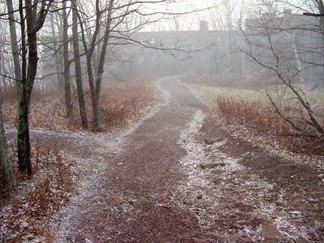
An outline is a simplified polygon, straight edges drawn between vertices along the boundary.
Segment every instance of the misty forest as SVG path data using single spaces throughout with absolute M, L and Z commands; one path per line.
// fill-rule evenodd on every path
M 0 242 L 297 242 L 324 242 L 324 4 L 321 0 L 65 0 L 0 0 Z

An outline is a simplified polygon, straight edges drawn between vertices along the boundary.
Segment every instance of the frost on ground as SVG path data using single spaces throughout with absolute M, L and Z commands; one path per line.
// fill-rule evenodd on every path
M 222 240 L 233 242 L 259 242 L 266 239 L 274 240 L 278 239 L 283 240 L 309 240 L 310 234 L 315 234 L 314 229 L 304 226 L 304 217 L 302 213 L 289 207 L 289 203 L 284 198 L 285 191 L 281 189 L 274 183 L 270 183 L 254 173 L 248 168 L 239 164 L 239 159 L 234 159 L 219 151 L 219 147 L 226 144 L 227 140 L 215 140 L 213 144 L 208 144 L 198 138 L 198 133 L 203 124 L 205 116 L 201 111 L 197 111 L 192 120 L 186 127 L 182 133 L 179 140 L 179 144 L 187 151 L 187 155 L 179 160 L 188 176 L 188 180 L 184 183 L 180 185 L 174 197 L 178 199 L 179 206 L 186 208 L 196 215 L 200 222 L 203 231 L 210 235 L 209 239 Z M 211 169 L 203 169 L 202 166 L 205 162 L 218 164 Z
M 95 140 L 95 150 L 90 157 L 88 151 L 88 157 L 77 160 L 84 166 L 83 171 L 88 171 L 83 178 L 78 184 L 75 195 L 71 199 L 69 204 L 60 210 L 53 220 L 52 226 L 52 230 L 55 231 L 55 242 L 61 242 L 68 238 L 73 238 L 77 235 L 83 233 L 78 231 L 78 218 L 82 217 L 80 211 L 81 207 L 85 212 L 87 208 L 86 202 L 93 200 L 99 205 L 106 202 L 100 202 L 101 198 L 96 194 L 96 186 L 101 184 L 101 177 L 106 170 L 109 170 L 109 161 L 112 156 L 116 156 L 123 151 L 123 149 L 126 145 L 128 136 L 132 134 L 143 122 L 156 114 L 162 106 L 166 105 L 168 101 L 166 94 L 165 96 L 161 97 L 161 101 L 153 107 L 149 107 L 144 111 L 142 113 L 143 115 L 139 121 L 120 133 L 112 137 L 112 134 L 102 135 L 95 134 L 90 136 L 90 140 Z M 85 141 L 85 143 L 80 146 L 85 148 L 92 141 Z M 122 204 L 123 210 L 125 213 L 129 210 L 126 205 Z M 114 195 L 114 192 L 105 191 L 104 194 Z
M 165 97 L 161 95 L 153 106 L 147 108 L 141 112 L 142 116 L 135 121 L 128 129 L 114 133 L 102 133 L 93 134 L 85 132 L 76 132 L 64 131 L 58 132 L 45 129 L 31 129 L 31 135 L 33 142 L 34 157 L 33 162 L 35 172 L 32 179 L 21 182 L 18 182 L 18 188 L 10 203 L 0 202 L 0 242 L 12 241 L 18 239 L 22 242 L 50 242 L 55 238 L 58 222 L 76 222 L 79 214 L 79 209 L 76 205 L 85 199 L 93 196 L 91 193 L 94 185 L 98 184 L 102 173 L 109 168 L 109 161 L 112 156 L 115 156 L 122 152 L 128 135 L 135 131 L 138 126 L 145 120 L 154 115 L 167 101 Z M 16 129 L 6 126 L 6 131 L 9 136 L 9 144 L 14 148 L 15 140 Z M 61 223 L 58 233 L 62 235 L 66 234 L 67 229 L 73 230 L 73 225 L 68 225 Z

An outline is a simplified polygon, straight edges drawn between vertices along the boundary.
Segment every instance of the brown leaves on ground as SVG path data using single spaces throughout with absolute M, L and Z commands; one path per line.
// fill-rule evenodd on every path
M 70 160 L 55 149 L 50 148 L 34 147 L 32 150 L 32 155 L 34 170 L 34 174 L 31 179 L 25 178 L 19 174 L 16 161 L 14 164 L 14 171 L 16 175 L 16 180 L 17 186 L 16 190 L 8 200 L 0 202 L 0 242 L 10 242 L 19 239 L 26 242 L 32 239 L 38 239 L 41 241 L 51 236 L 48 228 L 51 218 L 69 199 L 70 195 L 73 190 L 73 178 L 77 178 L 77 174 L 74 170 L 75 162 Z M 16 157 L 16 152 L 14 151 L 14 157 Z

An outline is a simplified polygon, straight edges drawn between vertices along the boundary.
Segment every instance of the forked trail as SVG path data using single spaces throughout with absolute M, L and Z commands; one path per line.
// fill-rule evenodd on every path
M 177 239 L 186 241 L 199 234 L 200 230 L 196 217 L 189 212 L 164 201 L 171 200 L 172 194 L 187 176 L 182 170 L 179 162 L 182 157 L 186 155 L 186 151 L 178 144 L 181 132 L 191 120 L 196 111 L 206 109 L 193 95 L 189 90 L 179 83 L 177 79 L 171 78 L 160 81 L 161 89 L 166 92 L 167 99 L 164 105 L 151 117 L 141 123 L 136 130 L 127 135 L 121 151 L 114 156 L 108 153 L 106 158 L 107 168 L 90 184 L 80 200 L 74 200 L 75 205 L 70 206 L 74 210 L 66 209 L 68 213 L 73 214 L 64 216 L 60 230 L 60 239 L 81 241 L 86 239 L 96 242 L 103 242 L 107 241 L 118 242 L 122 241 L 127 242 L 133 241 L 144 242 L 160 242 Z
M 166 95 L 165 103 L 130 131 L 121 135 L 93 135 L 81 138 L 68 136 L 60 138 L 62 147 L 68 146 L 72 153 L 92 168 L 91 174 L 80 183 L 78 193 L 58 215 L 53 228 L 56 242 L 244 242 L 259 241 L 323 239 L 323 234 L 315 228 L 321 226 L 321 222 L 314 219 L 315 215 L 306 215 L 297 199 L 290 205 L 287 200 L 287 194 L 280 184 L 253 170 L 252 166 L 243 166 L 239 161 L 252 161 L 257 158 L 280 163 L 280 158 L 270 156 L 255 147 L 229 137 L 229 135 L 209 128 L 211 124 L 207 109 L 191 92 L 175 78 L 168 78 L 160 80 L 160 86 Z M 200 164 L 219 162 L 213 169 L 202 169 Z M 313 207 L 319 207 L 318 201 Z M 206 141 L 209 137 L 214 141 Z

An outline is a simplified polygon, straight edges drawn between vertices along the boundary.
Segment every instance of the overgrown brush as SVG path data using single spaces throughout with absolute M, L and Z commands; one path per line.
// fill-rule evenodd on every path
M 100 107 L 100 120 L 103 132 L 108 132 L 116 129 L 123 128 L 129 125 L 140 117 L 145 109 L 153 104 L 155 100 L 156 92 L 155 83 L 149 80 L 145 80 L 138 83 L 116 83 L 112 85 L 103 87 L 101 92 Z M 67 119 L 65 114 L 64 97 L 64 93 L 57 91 L 46 91 L 34 90 L 31 103 L 30 122 L 31 127 L 38 128 L 42 128 L 54 130 L 65 130 L 76 131 L 81 130 L 81 123 L 79 113 L 77 94 L 73 93 L 73 112 L 71 117 Z M 18 119 L 16 95 L 14 91 L 6 93 L 4 97 L 3 111 L 4 115 L 4 123 L 16 127 Z M 91 123 L 92 111 L 90 92 L 85 90 L 86 106 L 90 124 Z
M 230 98 L 218 97 L 216 100 L 216 111 L 227 124 L 239 124 L 262 134 L 270 135 L 287 148 L 295 152 L 306 154 L 313 154 L 324 155 L 324 140 L 323 136 L 313 136 L 307 133 L 303 134 L 297 133 L 275 110 L 271 105 L 264 102 Z M 301 125 L 305 122 L 303 119 L 303 114 L 300 108 L 292 103 L 286 103 L 284 109 L 287 115 L 294 119 L 296 123 Z M 318 114 L 321 118 L 322 124 L 324 124 L 324 115 L 318 111 Z
M 272 111 L 271 107 L 266 104 L 261 102 L 241 100 L 237 100 L 232 98 L 226 98 L 220 97 L 216 99 L 217 106 L 217 110 L 227 122 L 232 123 L 238 123 L 265 133 L 271 134 L 282 135 L 287 135 L 292 133 L 292 129 L 274 112 Z

